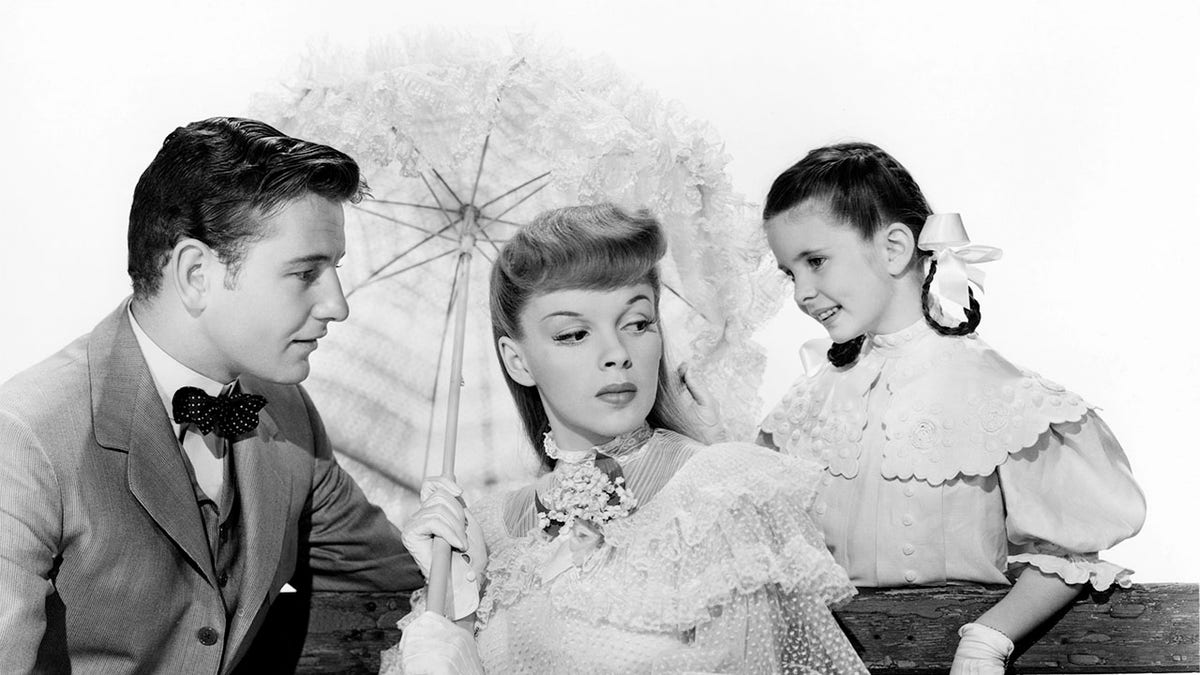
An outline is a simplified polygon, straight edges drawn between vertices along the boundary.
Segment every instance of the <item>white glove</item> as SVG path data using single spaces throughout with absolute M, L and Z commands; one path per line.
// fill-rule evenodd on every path
M 688 408 L 692 416 L 697 422 L 705 427 L 705 433 L 716 428 L 719 420 L 719 416 L 716 403 L 703 388 L 696 378 L 689 379 L 687 375 L 689 365 L 686 361 L 678 366 L 676 371 L 681 383 L 691 400 L 691 404 Z
M 951 669 L 951 675 L 1004 675 L 1007 660 L 1014 650 L 1014 643 L 1004 633 L 982 624 L 969 623 L 962 626 L 958 633 L 960 638 Z
M 433 536 L 444 538 L 456 551 L 451 555 L 451 574 L 449 594 L 451 619 L 460 619 L 474 612 L 478 605 L 480 583 L 487 564 L 487 554 L 482 531 L 475 519 L 463 505 L 460 498 L 461 488 L 448 478 L 439 476 L 428 479 L 423 483 L 421 491 L 421 506 L 409 519 L 402 532 L 402 541 L 427 580 L 432 562 Z
M 425 612 L 419 616 L 404 629 L 400 642 L 402 672 L 406 675 L 483 675 L 483 669 L 478 654 L 474 638 L 468 631 L 456 625 L 441 615 L 431 612 Z

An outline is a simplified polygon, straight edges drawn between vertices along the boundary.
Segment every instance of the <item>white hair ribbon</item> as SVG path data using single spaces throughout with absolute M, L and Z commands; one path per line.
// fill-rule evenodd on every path
M 997 260 L 1002 256 L 1002 250 L 995 247 L 971 244 L 959 214 L 954 213 L 928 215 L 918 241 L 918 248 L 933 253 L 933 259 L 937 264 L 937 270 L 930 286 L 930 292 L 936 298 L 944 316 L 953 321 L 953 326 L 966 321 L 965 309 L 970 305 L 969 285 L 973 286 L 982 294 L 985 273 L 977 268 L 976 264 Z

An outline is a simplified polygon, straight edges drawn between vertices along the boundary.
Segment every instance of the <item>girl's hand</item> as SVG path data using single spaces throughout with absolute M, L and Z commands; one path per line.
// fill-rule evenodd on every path
M 968 623 L 960 628 L 959 633 L 960 639 L 950 673 L 954 675 L 1004 675 L 1007 660 L 1014 648 L 1013 642 L 1005 635 L 999 631 L 979 623 Z
M 473 636 L 466 630 L 454 624 L 441 615 L 431 612 L 424 612 L 404 629 L 400 642 L 402 672 L 406 675 L 484 675 Z

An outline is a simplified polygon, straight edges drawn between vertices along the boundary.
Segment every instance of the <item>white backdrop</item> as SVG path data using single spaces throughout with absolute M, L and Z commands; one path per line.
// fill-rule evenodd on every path
M 313 40 L 355 46 L 403 27 L 449 24 L 499 36 L 509 29 L 549 33 L 585 54 L 605 54 L 620 67 L 714 125 L 727 141 L 735 185 L 758 201 L 775 175 L 813 146 L 846 139 L 871 140 L 893 153 L 914 173 L 936 210 L 961 212 L 974 240 L 1006 249 L 1005 259 L 989 265 L 982 334 L 1010 358 L 1070 387 L 1098 406 L 1123 442 L 1149 499 L 1150 515 L 1142 534 L 1112 551 L 1111 558 L 1137 569 L 1139 581 L 1200 581 L 1196 532 L 1198 445 L 1192 421 L 1200 410 L 1200 367 L 1193 349 L 1197 253 L 1200 249 L 1200 50 L 1200 3 L 1011 2 L 988 5 L 951 2 L 700 2 L 670 1 L 414 3 L 408 0 L 202 3 L 15 2 L 0 6 L 0 292 L 6 314 L 0 353 L 2 381 L 86 331 L 126 295 L 124 232 L 133 185 L 167 133 L 180 124 L 214 115 L 245 114 L 252 94 L 273 89 Z M 771 352 L 763 398 L 772 402 L 799 371 L 796 349 L 821 331 L 789 304 L 760 336 Z

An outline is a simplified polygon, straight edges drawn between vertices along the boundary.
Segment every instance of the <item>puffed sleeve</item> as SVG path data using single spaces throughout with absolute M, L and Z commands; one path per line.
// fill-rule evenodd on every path
M 1046 573 L 1056 574 L 1072 585 L 1090 582 L 1096 590 L 1105 590 L 1114 583 L 1128 588 L 1132 571 L 1100 559 L 1098 553 L 1138 533 L 1145 519 L 1145 497 L 1133 478 L 1126 455 L 1107 425 L 1091 410 L 1076 422 L 1054 424 L 1038 438 L 1037 443 L 1013 455 L 998 468 L 1005 503 L 1010 565 L 1031 565 Z

